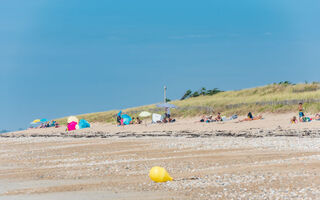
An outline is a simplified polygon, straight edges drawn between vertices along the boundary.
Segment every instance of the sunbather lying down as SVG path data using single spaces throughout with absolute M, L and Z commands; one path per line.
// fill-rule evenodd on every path
M 212 122 L 213 121 L 212 116 L 213 115 L 205 116 L 207 115 L 202 115 L 201 120 L 200 118 L 200 122 Z
M 237 119 L 238 116 L 235 114 L 228 118 L 224 116 L 221 116 L 221 114 L 219 111 L 218 114 L 216 118 L 214 120 L 212 116 L 213 115 L 205 116 L 207 115 L 202 115 L 201 120 L 200 118 L 200 122 L 208 122 L 206 123 L 213 122 L 219 122 L 228 121 L 232 120 Z
M 259 115 L 255 117 L 254 118 L 251 112 L 249 112 L 247 116 L 247 118 L 240 120 L 239 121 L 239 122 L 248 121 L 258 120 L 262 119 L 262 115 Z
M 317 113 L 314 118 L 311 119 L 313 120 L 320 120 L 320 114 Z

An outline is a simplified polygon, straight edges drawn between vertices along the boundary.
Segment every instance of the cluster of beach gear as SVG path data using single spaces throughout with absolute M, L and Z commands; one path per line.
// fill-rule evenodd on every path
M 152 116 L 152 123 L 162 123 L 175 122 L 176 120 L 171 118 L 171 114 L 170 109 L 173 108 L 177 108 L 175 105 L 167 103 L 162 103 L 164 104 L 158 104 L 157 107 L 164 108 L 165 110 L 165 114 L 163 115 L 156 113 L 151 113 L 147 111 L 142 111 L 136 118 L 132 117 L 127 114 L 124 113 L 120 110 L 117 115 L 117 122 L 118 126 L 123 125 L 137 124 L 141 124 L 143 122 L 142 121 L 139 117 L 143 118 L 147 117 Z
M 42 118 L 40 119 L 36 119 L 31 122 L 29 128 L 46 128 L 53 127 L 58 128 L 59 126 L 59 124 L 54 120 L 47 120 L 46 118 Z
M 84 119 L 80 119 L 80 121 L 77 117 L 73 116 L 69 116 L 71 117 L 68 117 L 67 122 L 68 122 L 67 127 L 67 131 L 71 131 L 80 129 L 89 128 L 91 127 L 89 126 L 91 126 L 89 122 Z
M 153 123 L 166 123 L 175 122 L 176 120 L 171 118 L 171 114 L 170 109 L 178 107 L 174 105 L 167 103 L 163 103 L 155 106 L 166 109 L 163 115 L 156 113 L 151 113 L 147 111 L 142 111 L 136 118 L 129 115 L 120 111 L 118 112 L 117 117 L 117 125 L 120 126 L 134 124 L 141 124 L 142 120 L 139 118 L 151 117 Z M 91 127 L 90 123 L 84 119 L 79 119 L 75 116 L 70 116 L 67 120 L 67 126 L 66 130 L 70 131 L 87 128 Z M 56 128 L 60 126 L 56 121 L 52 120 L 47 120 L 46 118 L 37 119 L 33 120 L 30 124 L 30 128 L 45 128 L 54 127 Z M 238 117 L 237 115 L 233 115 L 230 117 L 223 116 L 218 111 L 218 114 L 214 119 L 212 115 L 203 115 L 200 120 L 200 122 L 207 122 L 205 123 L 223 121 L 223 122 L 237 119 Z M 295 117 L 295 116 L 291 119 L 291 123 L 304 122 L 308 122 L 316 120 L 320 120 L 320 114 L 318 114 L 314 117 L 306 117 L 303 112 L 302 103 L 299 103 L 299 118 Z M 247 118 L 237 121 L 238 122 L 248 121 L 255 120 L 263 119 L 261 115 L 256 116 L 254 117 L 251 112 L 248 112 Z

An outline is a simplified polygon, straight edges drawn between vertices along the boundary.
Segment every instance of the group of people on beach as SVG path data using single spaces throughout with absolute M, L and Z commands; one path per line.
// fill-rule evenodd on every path
M 304 111 L 303 104 L 301 101 L 298 106 L 299 116 L 298 120 L 296 116 L 294 116 L 292 117 L 290 121 L 290 122 L 294 124 L 300 122 L 311 122 L 313 120 L 320 120 L 320 114 L 318 113 L 313 117 L 309 117 L 305 116 Z
M 48 128 L 53 127 L 58 128 L 59 127 L 59 123 L 53 120 L 45 122 L 43 122 L 39 125 L 36 127 L 29 127 L 32 128 Z
M 222 113 L 218 112 L 216 117 L 213 119 L 213 115 L 205 116 L 207 115 L 202 115 L 201 120 L 200 118 L 200 122 L 207 122 L 205 123 L 214 122 L 218 122 L 223 121 L 222 116 L 221 118 L 221 114 Z M 213 113 L 214 115 L 214 112 Z
M 231 116 L 232 117 L 227 118 L 224 116 L 222 117 L 220 112 L 218 112 L 216 117 L 214 119 L 212 115 L 206 116 L 207 115 L 202 115 L 200 122 L 208 122 L 206 123 L 213 122 L 219 122 L 233 120 L 238 118 L 238 116 L 236 114 Z M 262 115 L 257 115 L 259 116 L 254 117 L 250 111 L 247 115 L 247 117 L 243 119 L 238 121 L 238 122 L 249 121 L 262 119 Z M 215 112 L 212 113 L 215 114 Z
M 170 108 L 165 108 L 165 113 L 162 115 L 161 120 L 156 120 L 155 123 L 171 123 L 176 121 L 176 120 L 171 118 L 171 115 Z M 119 126 L 124 125 L 128 125 L 123 122 L 122 115 L 126 115 L 124 112 L 123 114 L 121 110 L 117 115 L 116 117 L 117 125 Z M 142 124 L 142 120 L 138 117 L 132 117 L 131 122 L 130 120 L 129 124 Z M 161 116 L 160 114 L 159 116 Z
M 177 121 L 176 120 L 171 118 L 171 113 L 170 108 L 166 108 L 165 111 L 164 117 L 163 118 L 162 123 L 169 123 Z
M 142 124 L 142 120 L 138 117 L 134 118 L 136 117 L 132 117 L 132 121 L 131 119 L 130 124 Z M 123 125 L 124 125 L 122 119 L 121 115 L 117 115 L 116 122 L 117 120 L 117 125 L 120 125 L 118 126 Z
M 298 118 L 295 116 L 292 117 L 290 121 L 292 123 L 305 122 L 309 122 L 313 120 L 320 120 L 320 114 L 318 113 L 313 117 L 309 117 L 305 116 L 304 112 L 303 103 L 299 103 L 298 108 L 299 114 L 299 118 Z M 213 122 L 219 122 L 231 120 L 237 118 L 237 115 L 234 115 L 229 118 L 223 117 L 221 117 L 221 113 L 219 111 L 214 119 L 212 115 L 206 116 L 207 115 L 202 115 L 200 122 L 208 122 L 206 123 Z M 247 113 L 247 117 L 241 120 L 237 121 L 238 122 L 250 121 L 263 119 L 262 116 L 262 115 L 253 116 L 252 112 Z M 214 115 L 214 112 L 213 113 Z
M 213 115 L 202 115 L 200 122 L 204 122 L 208 123 L 213 122 L 220 122 L 233 120 L 238 118 L 239 117 L 235 114 L 228 118 L 224 116 L 221 115 L 221 112 L 217 112 L 216 118 L 212 116 L 216 113 L 214 112 L 213 111 Z M 295 116 L 292 117 L 291 122 L 292 123 L 304 122 L 308 122 L 314 120 L 320 120 L 320 114 L 316 114 L 315 117 L 306 117 L 304 113 L 303 103 L 299 103 L 298 107 L 299 113 L 299 119 Z M 121 110 L 119 115 L 118 113 L 116 120 L 118 125 L 138 124 L 142 124 L 142 120 L 138 117 L 132 117 L 132 118 L 128 124 L 124 124 L 122 119 Z M 165 111 L 164 115 L 162 115 L 162 120 L 156 122 L 159 123 L 166 123 L 175 122 L 176 120 L 171 118 L 171 115 L 170 108 L 166 108 Z M 263 119 L 262 115 L 253 116 L 252 112 L 248 112 L 247 117 L 243 119 L 236 121 L 239 122 L 250 121 Z M 40 128 L 55 127 L 59 127 L 59 125 L 56 121 L 52 120 L 51 122 L 46 122 L 41 124 Z

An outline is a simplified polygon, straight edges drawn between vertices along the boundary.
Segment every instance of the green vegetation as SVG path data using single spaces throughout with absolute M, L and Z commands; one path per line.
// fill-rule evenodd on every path
M 192 97 L 207 96 L 211 96 L 220 92 L 224 92 L 222 91 L 217 88 L 215 88 L 211 90 L 206 90 L 205 86 L 204 88 L 203 86 L 201 89 L 192 93 L 192 91 L 190 89 L 186 91 L 184 95 L 182 96 L 180 100 L 184 100 L 189 98 Z
M 263 113 L 270 112 L 274 113 L 293 112 L 297 112 L 297 105 L 300 101 L 304 102 L 304 107 L 306 112 L 315 113 L 320 111 L 320 84 L 316 82 L 305 84 L 294 84 L 285 81 L 285 82 L 276 83 L 269 85 L 255 88 L 239 90 L 237 91 L 214 92 L 208 93 L 209 90 L 202 89 L 197 92 L 198 96 L 193 94 L 191 90 L 188 90 L 183 97 L 185 96 L 184 100 L 177 100 L 169 102 L 176 105 L 180 108 L 178 109 L 171 109 L 173 117 L 180 117 L 195 116 L 208 113 L 212 113 L 213 110 L 221 112 L 225 115 L 239 114 L 245 114 L 249 111 L 256 113 Z M 91 122 L 115 122 L 114 116 L 119 112 L 114 110 L 103 112 L 87 114 L 78 116 L 79 118 L 83 118 Z M 145 110 L 152 112 L 162 113 L 165 112 L 154 105 L 148 105 L 139 107 L 125 109 L 123 111 L 133 116 L 137 116 L 140 112 Z M 59 122 L 65 123 L 66 119 L 58 119 Z M 217 90 L 213 89 L 213 91 L 219 91 Z

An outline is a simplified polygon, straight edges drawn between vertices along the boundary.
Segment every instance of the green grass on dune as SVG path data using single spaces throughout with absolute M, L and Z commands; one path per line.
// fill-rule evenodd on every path
M 221 112 L 225 115 L 239 114 L 237 115 L 245 114 L 249 111 L 256 113 L 267 113 L 269 112 L 274 113 L 297 112 L 297 102 L 301 101 L 306 102 L 304 105 L 306 112 L 315 113 L 320 111 L 320 87 L 319 83 L 313 83 L 309 84 L 298 84 L 294 85 L 288 84 L 273 84 L 260 87 L 235 91 L 229 91 L 223 92 L 210 96 L 201 96 L 187 99 L 182 101 L 178 100 L 169 102 L 176 105 L 180 108 L 178 109 L 172 109 L 172 115 L 175 117 L 185 117 L 211 113 L 212 110 Z M 115 122 L 115 116 L 118 111 L 114 110 L 109 111 L 79 115 L 78 116 L 79 118 L 83 118 L 90 122 Z M 122 110 L 125 112 L 133 116 L 137 116 L 139 112 L 146 110 L 148 111 L 161 113 L 161 110 L 156 110 L 156 105 L 148 105 Z M 59 123 L 66 124 L 66 118 L 56 119 Z

